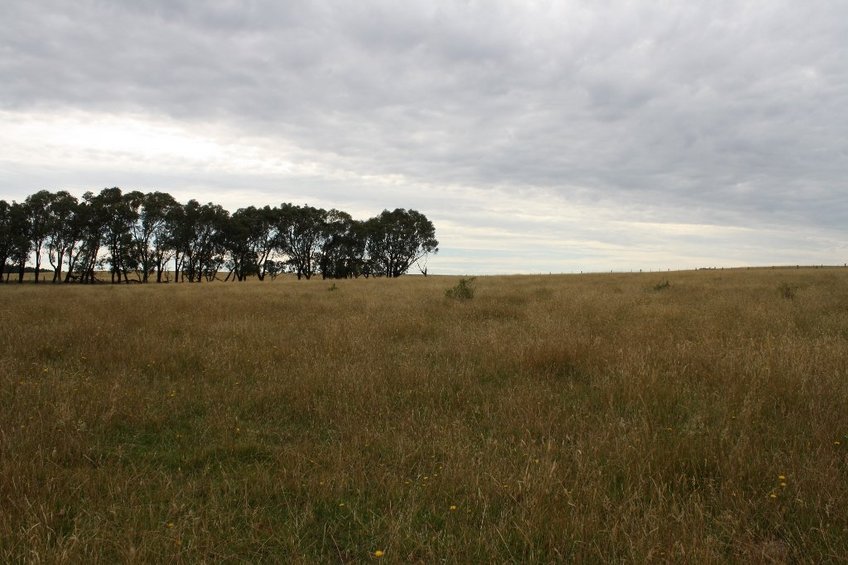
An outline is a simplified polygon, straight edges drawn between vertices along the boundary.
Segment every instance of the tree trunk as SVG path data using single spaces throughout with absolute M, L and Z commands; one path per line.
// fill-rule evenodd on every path
M 57 251 L 57 261 L 54 267 L 54 274 L 52 282 L 53 284 L 61 282 L 62 278 L 61 276 L 62 272 L 62 266 L 64 259 L 64 250 Z
M 40 254 L 41 256 L 40 250 L 35 253 L 36 262 L 35 263 L 35 284 L 39 283 L 40 268 L 41 260 Z

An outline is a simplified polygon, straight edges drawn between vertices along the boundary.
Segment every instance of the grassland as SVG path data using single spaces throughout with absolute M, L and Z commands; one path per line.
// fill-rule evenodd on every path
M 472 301 L 449 300 L 444 291 L 458 280 L 444 277 L 343 281 L 304 281 L 114 286 L 3 285 L 0 289 L 0 562 L 335 562 L 552 562 L 839 562 L 848 557 L 848 269 L 763 269 L 701 272 L 479 278 Z

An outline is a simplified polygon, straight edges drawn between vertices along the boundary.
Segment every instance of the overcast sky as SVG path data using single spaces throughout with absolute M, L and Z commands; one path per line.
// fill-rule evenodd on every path
M 430 273 L 566 272 L 784 264 L 841 264 L 848 261 L 848 3 L 839 0 L 519 1 L 175 1 L 1 0 L 0 17 L 0 199 L 20 200 L 42 188 L 82 193 L 107 187 L 168 191 L 181 200 L 213 201 L 227 208 L 288 202 L 343 209 L 362 219 L 398 207 L 418 209 L 435 223 L 441 250 L 429 263 Z

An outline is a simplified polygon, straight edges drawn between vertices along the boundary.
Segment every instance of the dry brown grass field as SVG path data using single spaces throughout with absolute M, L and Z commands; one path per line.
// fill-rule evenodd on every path
M 456 277 L 408 277 L 397 280 L 304 281 L 114 286 L 0 285 L 0 562 L 498 562 L 840 562 L 848 557 L 848 269 L 833 268 L 477 278 L 475 298 L 462 302 L 444 296 Z

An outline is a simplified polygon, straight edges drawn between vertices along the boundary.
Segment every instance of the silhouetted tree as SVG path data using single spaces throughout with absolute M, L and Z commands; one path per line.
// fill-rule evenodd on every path
M 77 218 L 79 203 L 76 197 L 65 191 L 59 191 L 53 195 L 49 207 L 46 241 L 49 262 L 53 268 L 53 283 L 62 282 L 62 267 L 67 253 L 72 258 L 74 249 L 79 241 L 79 232 Z
M 132 228 L 132 249 L 134 253 L 136 263 L 141 273 L 141 282 L 146 283 L 149 279 L 149 275 L 156 271 L 157 275 L 157 282 L 161 282 L 163 266 L 168 259 L 169 245 L 169 215 L 172 209 L 180 205 L 169 193 L 153 192 L 141 195 L 138 216 Z
M 67 223 L 63 229 L 63 234 L 67 259 L 67 268 L 65 273 L 64 282 L 69 283 L 74 276 L 79 258 L 84 244 L 84 238 L 86 237 L 87 205 L 84 201 L 77 201 L 74 205 L 71 213 L 68 217 Z M 61 275 L 61 262 L 57 262 L 59 279 L 54 273 L 54 281 L 59 282 Z
M 268 206 L 261 208 L 251 206 L 238 210 L 232 215 L 225 231 L 225 244 L 229 257 L 228 265 L 235 280 L 244 281 L 248 275 L 256 275 L 260 280 L 264 280 L 266 274 L 269 257 L 279 245 L 277 226 L 278 209 L 273 209 Z
M 255 231 L 256 241 L 255 246 L 256 260 L 258 267 L 257 275 L 260 280 L 264 280 L 270 266 L 274 264 L 271 258 L 275 252 L 277 252 L 281 246 L 280 235 L 279 230 L 281 210 L 275 207 L 266 206 L 257 210 L 255 221 Z
M 324 235 L 326 231 L 327 211 L 306 205 L 300 206 L 284 203 L 280 208 L 278 223 L 278 229 L 280 241 L 280 249 L 286 256 L 296 275 L 299 280 L 304 277 L 309 280 L 316 271 L 316 257 L 322 245 Z
M 378 217 L 370 219 L 366 223 L 368 238 L 366 247 L 370 264 L 374 274 L 379 274 L 394 278 L 406 273 L 413 263 L 429 254 L 438 252 L 438 242 L 435 238 L 434 224 L 422 214 L 414 210 L 396 209 L 391 212 L 384 210 Z
M 177 272 L 182 271 L 183 279 L 188 278 L 189 282 L 200 282 L 204 276 L 208 280 L 213 280 L 224 261 L 224 232 L 230 215 L 220 206 L 210 203 L 201 206 L 196 200 L 191 200 L 171 219 L 174 221 L 173 244 L 176 250 L 175 259 Z
M 96 282 L 95 270 L 102 261 L 100 257 L 101 244 L 104 238 L 105 228 L 110 213 L 104 198 L 87 191 L 83 196 L 77 211 L 76 221 L 79 232 L 79 243 L 76 254 L 72 256 L 69 272 L 75 272 L 82 283 L 92 283 Z
M 326 224 L 323 244 L 320 251 L 319 266 L 323 278 L 350 278 L 357 277 L 362 274 L 367 236 L 364 223 L 352 219 L 349 214 L 336 210 L 330 210 Z
M 4 200 L 0 200 L 0 282 L 3 282 L 3 277 L 6 271 L 6 263 L 10 256 L 12 249 L 12 240 L 11 233 L 12 227 L 11 205 Z
M 26 204 L 13 202 L 8 209 L 8 260 L 18 268 L 18 282 L 23 283 L 26 266 L 32 248 L 31 233 L 31 222 L 30 213 Z
M 229 280 L 230 276 L 235 280 L 244 281 L 248 275 L 258 273 L 257 259 L 255 251 L 255 238 L 253 229 L 256 219 L 256 207 L 252 207 L 242 208 L 233 213 L 226 225 L 224 231 L 224 245 L 228 258 L 225 265 L 230 271 L 225 280 Z
M 48 236 L 51 225 L 51 206 L 55 198 L 54 194 L 46 190 L 42 190 L 26 198 L 25 203 L 26 210 L 29 216 L 29 236 L 32 244 L 31 251 L 35 257 L 35 283 L 39 282 L 40 276 L 41 256 L 45 241 Z
M 109 252 L 108 261 L 111 265 L 112 283 L 128 282 L 128 272 L 136 267 L 136 261 L 133 251 L 133 229 L 139 218 L 139 211 L 144 193 L 134 191 L 125 194 L 117 187 L 103 189 L 96 198 L 96 204 L 104 214 L 105 221 L 103 235 L 103 241 Z
M 168 193 L 123 192 L 119 187 L 103 188 L 99 193 L 86 192 L 80 200 L 66 191 L 53 193 L 44 189 L 26 198 L 23 204 L 0 202 L 0 280 L 9 279 L 8 264 L 17 264 L 20 281 L 30 259 L 34 258 L 36 283 L 40 280 L 41 260 L 45 250 L 53 270 L 53 282 L 61 282 L 64 265 L 68 265 L 64 281 L 75 279 L 85 283 L 96 283 L 96 274 L 108 263 L 113 283 L 128 282 L 133 273 L 139 282 L 147 282 L 155 270 L 157 282 L 161 282 L 168 262 L 173 259 L 176 280 L 213 280 L 224 265 L 234 280 L 242 281 L 251 276 L 274 278 L 284 272 L 292 272 L 300 279 L 309 279 L 319 271 L 325 279 L 378 275 L 397 278 L 417 262 L 422 273 L 426 274 L 426 257 L 438 251 L 433 224 L 418 211 L 397 209 L 364 222 L 355 220 L 346 212 L 285 203 L 278 207 L 242 207 L 232 216 L 219 205 L 191 200 L 183 206 Z

